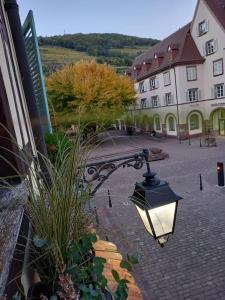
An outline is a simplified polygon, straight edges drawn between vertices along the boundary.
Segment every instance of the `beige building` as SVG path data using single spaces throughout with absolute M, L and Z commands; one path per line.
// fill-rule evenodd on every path
M 221 135 L 225 135 L 225 90 L 224 86 L 225 82 L 224 66 L 225 48 L 225 0 L 199 0 L 194 15 L 192 22 L 188 24 L 139 56 L 135 60 L 131 70 L 126 73 L 136 80 L 135 86 L 138 96 L 136 113 L 150 114 L 153 118 L 153 127 L 156 132 L 165 133 L 170 136 L 179 136 L 196 135 L 209 132 L 209 131 Z

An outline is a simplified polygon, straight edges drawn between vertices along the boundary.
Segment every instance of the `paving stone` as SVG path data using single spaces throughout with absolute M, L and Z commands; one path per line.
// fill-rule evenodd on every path
M 163 249 L 158 244 L 145 230 L 141 221 L 138 216 L 135 208 L 131 205 L 123 205 L 124 202 L 129 202 L 128 198 L 132 193 L 135 182 L 142 181 L 142 175 L 146 170 L 135 170 L 130 168 L 118 169 L 104 184 L 101 192 L 97 193 L 94 202 L 98 209 L 100 224 L 100 229 L 104 228 L 110 240 L 118 246 L 119 251 L 125 255 L 136 251 L 141 254 L 140 263 L 135 267 L 134 274 L 135 280 L 141 289 L 145 300 L 225 300 L 225 219 L 224 215 L 225 207 L 225 188 L 221 189 L 216 187 L 217 180 L 216 161 L 225 161 L 225 138 L 218 138 L 218 147 L 199 148 L 199 139 L 193 139 L 190 147 L 186 141 L 181 144 L 176 140 L 169 139 L 160 144 L 160 148 L 170 156 L 167 160 L 151 162 L 151 169 L 157 173 L 161 179 L 168 181 L 175 192 L 185 198 L 179 202 L 175 232 Z M 108 142 L 95 151 L 97 156 L 113 153 L 123 156 L 123 153 L 131 152 L 141 148 L 159 148 L 159 143 L 140 137 L 133 137 L 125 141 L 121 140 L 112 145 Z M 111 209 L 107 208 L 108 198 L 106 193 L 109 188 L 113 205 Z M 199 173 L 202 175 L 203 191 L 199 189 Z

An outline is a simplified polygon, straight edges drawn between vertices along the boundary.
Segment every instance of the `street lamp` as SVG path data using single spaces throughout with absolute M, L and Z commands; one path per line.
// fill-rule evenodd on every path
M 146 179 L 140 183 L 136 183 L 134 192 L 130 199 L 134 203 L 141 218 L 147 231 L 157 240 L 161 247 L 164 247 L 164 245 L 168 240 L 169 234 L 172 234 L 174 231 L 176 219 L 176 215 L 178 203 L 182 198 L 174 193 L 167 182 L 162 181 L 155 177 L 156 173 L 151 172 L 149 163 L 146 158 L 147 172 L 143 175 Z M 149 151 L 145 150 L 143 151 L 147 156 Z
M 174 193 L 167 182 L 162 181 L 155 177 L 156 173 L 151 172 L 149 162 L 149 151 L 145 148 L 142 153 L 110 160 L 93 163 L 87 165 L 87 173 L 93 177 L 84 180 L 88 183 L 98 182 L 89 195 L 93 196 L 108 177 L 121 166 L 133 167 L 136 169 L 141 169 L 145 162 L 148 171 L 144 174 L 145 180 L 140 183 L 136 183 L 134 192 L 130 199 L 134 203 L 147 231 L 156 239 L 157 239 L 162 248 L 167 241 L 170 234 L 174 232 L 178 202 L 182 198 Z

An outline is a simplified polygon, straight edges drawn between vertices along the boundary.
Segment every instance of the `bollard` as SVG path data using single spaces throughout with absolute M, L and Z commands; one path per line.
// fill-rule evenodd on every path
M 109 201 L 109 208 L 112 208 L 112 203 L 110 193 L 109 189 L 108 191 L 108 195 Z
M 189 145 L 191 145 L 191 140 L 190 135 L 188 135 Z
M 97 209 L 98 208 L 94 207 L 94 210 L 96 221 L 97 226 L 101 225 L 100 224 L 98 214 Z
M 199 173 L 200 185 L 200 191 L 202 191 L 203 190 L 202 179 L 201 173 L 200 175 Z
M 202 147 L 201 138 L 200 139 L 200 147 Z
M 224 170 L 223 163 L 221 162 L 217 162 L 217 166 L 218 182 L 218 186 L 219 186 L 223 187 L 224 185 Z

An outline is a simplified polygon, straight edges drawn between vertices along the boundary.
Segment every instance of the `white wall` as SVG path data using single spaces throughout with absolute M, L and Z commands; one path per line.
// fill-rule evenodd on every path
M 194 64 L 189 66 L 196 66 L 197 72 L 197 80 L 193 81 L 188 81 L 187 78 L 187 66 L 179 66 L 175 67 L 177 81 L 178 99 L 178 103 L 184 103 L 188 102 L 186 96 L 188 89 L 198 88 L 200 90 L 201 98 L 200 100 L 204 99 L 204 86 L 203 71 L 203 67 L 201 64 L 195 65 Z
M 147 88 L 147 92 L 138 95 L 138 99 L 147 98 L 149 107 L 151 107 L 151 97 L 157 95 L 158 95 L 162 106 L 157 108 L 147 109 L 141 110 L 152 115 L 159 114 L 164 125 L 167 114 L 172 113 L 176 118 L 179 113 L 179 123 L 182 124 L 186 124 L 189 114 L 194 111 L 200 112 L 204 119 L 209 121 L 211 112 L 221 107 L 225 107 L 225 97 L 220 99 L 216 99 L 213 92 L 215 84 L 225 83 L 225 74 L 214 77 L 213 74 L 213 61 L 223 58 L 224 71 L 225 73 L 225 31 L 224 29 L 216 18 L 206 4 L 204 0 L 200 0 L 196 12 L 193 22 L 191 32 L 193 38 L 201 55 L 205 58 L 205 63 L 196 65 L 197 69 L 197 81 L 187 81 L 187 73 L 186 66 L 177 66 L 171 69 L 170 70 L 171 85 L 164 87 L 163 72 L 155 76 L 159 82 L 159 88 L 152 91 L 149 90 L 149 78 L 145 80 L 145 83 Z M 205 47 L 205 43 L 212 39 L 216 40 L 218 47 L 216 52 L 210 55 L 206 56 L 203 47 Z M 187 101 L 187 90 L 193 88 L 197 88 L 200 92 L 200 97 L 198 102 L 191 102 Z M 198 31 L 200 22 L 205 20 L 209 21 L 209 31 L 200 37 Z M 168 93 L 171 92 L 173 96 L 173 101 L 174 105 L 170 106 L 164 106 L 164 102 L 163 100 L 165 93 Z M 174 70 L 176 74 L 178 106 L 178 112 L 177 114 L 176 95 Z M 138 82 L 135 86 L 138 87 Z
M 151 104 L 151 97 L 154 96 L 158 96 L 159 98 L 160 107 L 165 105 L 164 100 L 165 94 L 167 93 L 171 93 L 173 98 L 173 103 L 176 103 L 175 90 L 175 85 L 174 74 L 172 69 L 171 69 L 167 71 L 171 72 L 170 73 L 170 78 L 171 84 L 167 86 L 164 86 L 164 82 L 163 73 L 165 72 L 162 72 L 156 75 L 156 79 L 158 82 L 158 88 L 154 89 L 155 90 L 150 90 L 150 88 L 149 79 L 152 77 L 146 78 L 148 79 L 143 80 L 146 88 L 146 92 L 142 93 L 139 93 L 138 91 L 138 100 L 140 104 L 140 99 L 145 98 L 147 98 L 147 106 L 149 107 L 153 106 Z M 138 90 L 138 87 L 139 83 L 136 83 L 135 85 L 135 89 Z
M 215 77 L 213 75 L 213 61 L 223 58 L 225 60 L 225 31 L 217 19 L 208 7 L 204 0 L 200 0 L 192 26 L 191 34 L 201 54 L 206 60 L 203 65 L 202 71 L 203 73 L 203 89 L 205 93 L 204 98 L 207 99 L 211 99 L 212 97 L 211 89 L 213 88 L 214 84 L 217 84 L 225 82 L 225 74 Z M 218 50 L 214 53 L 210 55 L 206 56 L 203 50 L 205 43 L 212 39 L 216 39 L 218 46 Z M 201 36 L 199 36 L 198 31 L 198 24 L 203 21 L 206 20 L 209 22 L 209 31 Z M 224 60 L 223 63 L 225 64 Z

